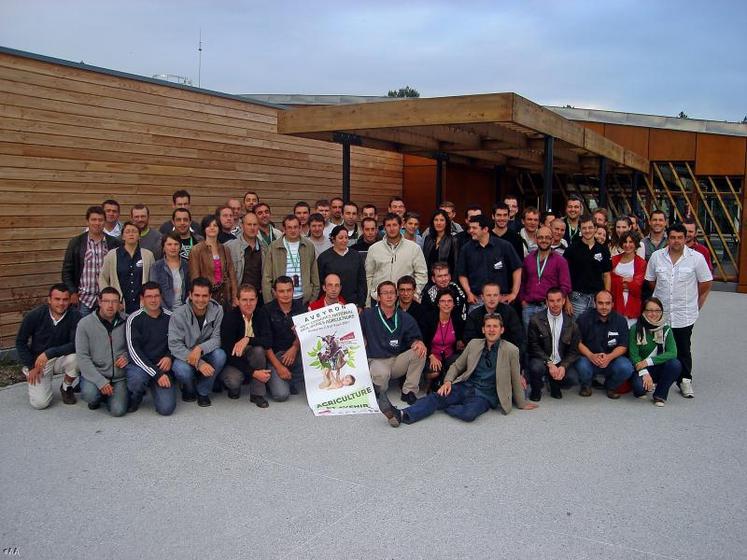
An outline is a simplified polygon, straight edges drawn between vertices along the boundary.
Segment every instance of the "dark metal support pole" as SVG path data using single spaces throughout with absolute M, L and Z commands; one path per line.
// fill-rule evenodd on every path
M 503 201 L 503 194 L 502 196 L 503 187 L 502 183 L 506 172 L 506 166 L 502 165 L 497 165 L 494 167 L 495 179 L 495 194 L 494 201 L 496 204 Z
M 351 145 L 349 141 L 344 141 L 342 144 L 342 195 L 343 201 L 347 203 L 351 200 L 350 169 L 350 154 L 351 152 L 350 147 Z
M 544 150 L 543 195 L 544 199 L 543 203 L 545 211 L 550 211 L 552 208 L 552 189 L 553 179 L 554 137 L 547 135 L 544 139 Z
M 599 205 L 604 208 L 607 208 L 608 202 L 607 177 L 607 159 L 604 157 L 600 157 L 599 166 Z

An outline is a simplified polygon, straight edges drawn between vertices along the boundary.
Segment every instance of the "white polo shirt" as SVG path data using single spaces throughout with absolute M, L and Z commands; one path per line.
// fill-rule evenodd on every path
M 700 253 L 685 246 L 682 255 L 676 263 L 672 263 L 668 247 L 654 252 L 648 262 L 645 279 L 649 281 L 656 281 L 656 286 L 653 295 L 661 300 L 670 325 L 674 328 L 682 328 L 694 324 L 698 317 L 698 283 L 714 280 L 711 272 L 704 258 Z

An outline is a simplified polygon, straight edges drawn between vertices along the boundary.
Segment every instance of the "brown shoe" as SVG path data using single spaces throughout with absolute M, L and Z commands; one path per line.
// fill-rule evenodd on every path
M 62 385 L 60 389 L 63 403 L 68 405 L 72 405 L 76 404 L 77 400 L 74 394 L 73 387 L 69 386 L 65 389 Z
M 614 400 L 615 399 L 619 399 L 621 395 L 615 391 L 611 389 L 608 389 L 607 392 L 607 397 Z
M 592 395 L 592 391 L 591 387 L 587 386 L 582 386 L 579 391 L 579 395 L 583 397 L 589 397 Z

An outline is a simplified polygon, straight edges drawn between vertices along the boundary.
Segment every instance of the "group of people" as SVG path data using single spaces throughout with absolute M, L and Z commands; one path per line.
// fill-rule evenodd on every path
M 546 386 L 554 399 L 576 383 L 581 396 L 590 396 L 595 385 L 615 400 L 628 389 L 662 407 L 674 382 L 684 397 L 693 398 L 691 331 L 711 287 L 710 257 L 695 239 L 694 223 L 669 224 L 660 209 L 651 213 L 645 238 L 629 216 L 616 219 L 608 240 L 606 210 L 584 215 L 582 198 L 570 196 L 563 216 L 526 206 L 520 217 L 518 199 L 512 196 L 495 205 L 490 216 L 477 206 L 465 208 L 463 224 L 458 224 L 455 204 L 443 202 L 422 231 L 419 214 L 406 211 L 404 199 L 393 197 L 380 225 L 376 207 L 337 199 L 295 203 L 293 212 L 274 225 L 270 206 L 253 192 L 229 200 L 197 224 L 191 213 L 189 192 L 180 189 L 172 195 L 173 216 L 156 230 L 150 227 L 150 210 L 142 203 L 131 207 L 129 221 L 120 222 L 120 205 L 112 199 L 86 210 L 86 230 L 69 241 L 62 269 L 62 282 L 51 287 L 47 302 L 25 315 L 15 345 L 28 380 L 29 400 L 33 408 L 44 409 L 53 401 L 53 374 L 64 373 L 60 390 L 64 404 L 75 404 L 78 391 L 92 410 L 104 405 L 114 417 L 137 411 L 148 390 L 158 413 L 168 415 L 175 410 L 179 388 L 182 401 L 210 407 L 210 393 L 226 391 L 229 398 L 239 399 L 243 385 L 249 385 L 250 400 L 261 408 L 297 393 L 304 383 L 299 343 L 293 328 L 293 316 L 333 304 L 357 305 L 372 377 L 380 408 L 392 425 L 415 422 L 439 409 L 468 422 L 490 409 L 535 408 Z M 392 379 L 400 379 L 403 410 L 392 405 L 386 394 Z M 340 388 L 355 382 L 352 375 L 329 381 L 328 388 Z

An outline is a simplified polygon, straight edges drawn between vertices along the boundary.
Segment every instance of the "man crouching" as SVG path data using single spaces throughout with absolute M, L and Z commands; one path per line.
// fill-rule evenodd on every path
M 526 401 L 524 394 L 524 385 L 520 372 L 518 347 L 500 338 L 503 331 L 502 317 L 496 314 L 485 314 L 482 330 L 485 338 L 470 341 L 461 355 L 448 370 L 443 384 L 438 391 L 419 399 L 411 406 L 395 413 L 400 421 L 409 424 L 416 422 L 432 414 L 437 410 L 443 410 L 448 414 L 469 423 L 491 408 L 496 409 L 500 407 L 504 414 L 508 414 L 512 408 L 512 397 L 519 409 L 530 410 L 536 408 L 536 404 Z

